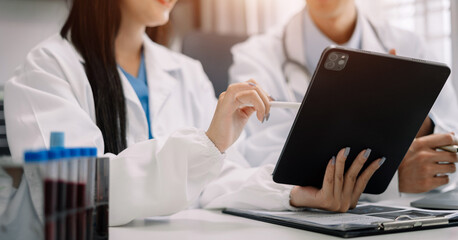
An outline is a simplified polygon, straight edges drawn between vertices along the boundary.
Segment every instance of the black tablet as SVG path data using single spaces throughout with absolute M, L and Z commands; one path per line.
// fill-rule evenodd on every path
M 385 191 L 413 140 L 450 75 L 450 69 L 442 64 L 422 60 L 337 47 L 330 47 L 324 50 L 283 149 L 273 175 L 274 182 L 280 183 L 321 188 L 327 162 L 343 148 L 352 147 L 346 165 L 347 170 L 359 152 L 368 148 L 372 149 L 371 156 L 361 172 L 373 161 L 386 156 L 386 161 L 370 180 L 364 193 L 379 194 Z

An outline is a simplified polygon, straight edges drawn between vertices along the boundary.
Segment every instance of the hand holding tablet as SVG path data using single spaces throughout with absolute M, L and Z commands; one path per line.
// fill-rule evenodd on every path
M 344 173 L 349 170 L 358 153 L 368 148 L 372 149 L 371 155 L 362 168 L 362 173 L 373 162 L 385 156 L 386 161 L 380 169 L 375 172 L 364 191 L 366 193 L 379 194 L 385 191 L 393 176 L 450 74 L 450 69 L 442 64 L 385 54 L 374 53 L 331 46 L 324 51 L 299 110 L 274 172 L 274 181 L 279 183 L 314 187 L 321 190 L 329 159 L 343 147 L 351 147 L 352 151 L 345 164 Z

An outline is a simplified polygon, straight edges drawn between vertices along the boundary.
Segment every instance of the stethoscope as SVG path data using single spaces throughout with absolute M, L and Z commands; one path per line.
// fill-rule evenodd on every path
M 296 60 L 292 59 L 287 49 L 287 45 L 286 40 L 288 27 L 285 27 L 282 38 L 282 46 L 285 59 L 285 60 L 282 65 L 282 72 L 287 84 L 291 83 L 290 82 L 287 72 L 288 65 L 289 66 L 293 66 L 299 69 L 310 79 L 312 75 L 311 71 L 309 70 L 307 66 L 301 63 Z M 389 48 L 384 44 L 380 36 L 373 23 L 367 18 L 366 19 L 369 24 L 369 25 L 374 33 L 377 40 L 382 47 L 384 51 L 388 53 L 389 52 Z M 304 10 L 302 14 L 306 14 Z M 304 25 L 303 28 L 305 27 Z

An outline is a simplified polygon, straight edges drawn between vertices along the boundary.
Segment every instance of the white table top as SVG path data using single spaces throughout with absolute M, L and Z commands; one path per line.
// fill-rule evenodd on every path
M 120 227 L 110 227 L 110 239 L 115 240 L 127 239 L 131 240 L 156 239 L 178 239 L 183 240 L 190 239 L 207 240 L 205 239 L 232 240 L 239 240 L 246 239 L 255 240 L 278 239 L 342 239 L 337 237 L 271 224 L 239 217 L 223 214 L 219 211 L 213 211 L 207 210 L 196 209 L 192 210 L 186 210 L 169 217 L 159 217 L 136 220 L 127 225 Z M 357 240 L 374 239 L 407 240 L 415 239 L 428 240 L 454 240 L 458 239 L 458 227 L 429 230 L 356 238 Z M 400 200 L 380 202 L 387 205 L 407 206 L 413 198 L 404 198 Z

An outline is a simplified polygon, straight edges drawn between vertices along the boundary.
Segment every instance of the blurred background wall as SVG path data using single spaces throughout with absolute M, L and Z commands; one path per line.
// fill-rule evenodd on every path
M 64 22 L 68 11 L 66 2 L 62 0 L 0 0 L 0 85 L 1 87 L 13 73 L 15 68 L 23 61 L 26 55 L 35 45 L 58 31 Z
M 305 4 L 305 0 L 180 0 L 172 14 L 171 34 L 164 44 L 177 51 L 181 50 L 183 37 L 191 33 L 197 31 L 215 34 L 244 36 L 252 34 L 262 33 L 271 27 L 286 21 L 291 15 L 301 10 Z M 380 0 L 376 1 L 362 0 L 356 0 L 363 13 L 375 21 L 387 21 L 399 27 L 416 32 L 424 38 L 435 55 L 435 59 L 453 66 L 454 71 L 458 73 L 458 4 L 456 0 Z M 0 0 L 0 87 L 12 75 L 14 68 L 22 62 L 27 52 L 36 44 L 59 30 L 65 19 L 67 12 L 68 0 Z M 458 89 L 457 73 L 454 80 L 455 85 Z

